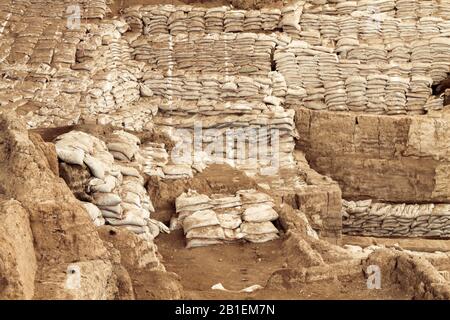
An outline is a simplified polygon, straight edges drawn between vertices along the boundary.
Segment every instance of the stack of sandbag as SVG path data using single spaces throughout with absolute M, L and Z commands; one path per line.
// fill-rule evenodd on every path
M 425 105 L 432 93 L 432 89 L 431 87 L 432 83 L 432 79 L 429 77 L 417 75 L 413 75 L 411 79 L 410 85 L 410 89 L 407 94 L 407 109 L 408 113 L 421 114 L 425 113 L 424 109 Z
M 244 235 L 245 240 L 256 243 L 260 243 L 270 241 L 278 238 L 278 234 L 279 232 L 272 222 L 278 219 L 278 213 L 273 209 L 274 205 L 273 199 L 266 194 L 252 190 L 245 190 L 237 192 L 241 199 L 244 211 L 242 215 L 242 220 L 243 222 L 240 227 L 241 231 Z
M 143 23 L 143 34 L 156 34 L 167 33 L 169 32 L 168 25 L 168 18 L 173 11 L 173 8 L 170 6 L 147 6 L 149 7 L 144 7 L 141 11 Z
M 246 11 L 244 10 L 229 10 L 225 13 L 224 18 L 224 31 L 227 32 L 243 32 L 244 30 L 244 24 Z
M 187 5 L 183 5 L 185 6 L 176 6 L 175 5 L 174 10 L 168 18 L 167 22 L 169 31 L 172 35 L 174 35 L 186 33 L 189 31 L 188 26 L 189 21 L 188 20 L 188 14 L 192 9 L 192 7 Z
M 209 8 L 206 12 L 204 17 L 205 17 L 206 32 L 209 33 L 219 33 L 224 31 L 224 21 L 225 13 L 226 13 L 228 9 L 225 5 L 221 7 Z
M 383 114 L 387 108 L 385 96 L 386 94 L 386 88 L 388 83 L 389 77 L 383 74 L 376 74 L 367 76 L 367 107 L 366 112 L 377 114 Z
M 432 51 L 433 57 L 433 61 L 431 65 L 430 71 L 430 75 L 432 78 L 434 83 L 438 83 L 446 78 L 449 71 L 450 62 L 448 60 L 448 55 L 450 48 L 450 38 L 437 37 L 439 38 L 434 38 L 430 39 L 430 46 Z
M 300 18 L 303 11 L 304 1 L 297 1 L 287 6 L 285 6 L 281 9 L 282 17 L 280 22 L 280 26 L 283 30 L 285 32 L 295 39 L 300 39 L 300 33 L 301 29 L 300 24 Z
M 142 159 L 143 173 L 149 176 L 156 176 L 161 178 L 165 177 L 163 170 L 164 166 L 169 162 L 169 156 L 167 152 L 163 143 L 145 142 L 147 143 L 142 144 L 139 151 L 140 155 L 138 157 Z
M 410 79 L 401 77 L 390 77 L 386 87 L 386 91 L 385 98 L 387 109 L 387 113 L 390 115 L 406 114 L 406 102 L 407 104 L 406 93 L 408 92 Z
M 261 11 L 262 26 L 262 30 L 267 31 L 271 31 L 277 29 L 280 23 L 282 12 L 281 14 L 281 10 L 277 9 L 263 8 Z
M 193 7 L 192 10 L 187 13 L 188 14 L 188 18 L 187 25 L 189 33 L 194 33 L 201 34 L 205 32 L 206 25 L 204 17 L 206 13 L 206 9 L 201 7 Z
M 263 24 L 263 20 L 261 11 L 257 10 L 247 10 L 249 11 L 244 11 L 244 16 L 245 16 L 244 20 L 243 29 L 246 32 L 258 32 L 263 29 L 262 28 Z
M 430 96 L 427 100 L 424 106 L 424 110 L 429 111 L 438 111 L 443 109 L 444 103 L 444 97 L 442 96 Z
M 367 85 L 367 78 L 355 75 L 348 77 L 345 83 L 347 96 L 347 101 L 346 103 L 350 111 L 364 111 L 367 107 L 367 102 L 368 100 L 366 91 Z
M 187 247 L 191 248 L 223 243 L 230 243 L 243 240 L 256 243 L 260 243 L 270 241 L 278 238 L 279 230 L 273 225 L 272 221 L 278 219 L 278 213 L 273 209 L 274 203 L 270 196 L 255 190 L 246 190 L 240 191 L 235 195 L 229 195 L 215 194 L 210 197 L 199 194 L 193 190 L 189 190 L 188 192 L 181 195 L 176 199 L 176 209 L 178 216 L 171 219 L 171 229 L 183 228 L 187 241 Z
M 343 200 L 343 233 L 351 235 L 357 235 L 385 237 L 431 237 L 450 238 L 450 205 L 446 204 L 401 204 L 375 203 L 370 200 L 356 201 L 347 201 Z
M 131 6 L 123 9 L 123 11 L 122 15 L 127 23 L 128 23 L 132 31 L 142 33 L 143 31 L 143 26 L 144 26 L 142 18 L 142 14 L 140 10 L 141 6 L 139 5 L 134 5 L 136 6 Z
M 88 169 L 89 175 L 85 185 L 81 186 L 86 194 L 84 205 L 95 224 L 100 225 L 105 222 L 110 225 L 123 227 L 137 234 L 146 240 L 151 240 L 159 234 L 159 230 L 166 230 L 163 225 L 156 221 L 150 219 L 150 214 L 155 210 L 144 186 L 144 180 L 139 171 L 138 163 L 131 163 L 135 160 L 136 146 L 139 142 L 138 138 L 123 131 L 114 132 L 109 143 L 105 144 L 102 140 L 88 134 L 77 131 L 72 131 L 58 137 L 55 141 L 56 150 L 59 159 L 66 166 L 76 166 Z M 76 171 L 63 168 L 72 177 L 64 177 L 73 180 L 77 180 Z M 85 203 L 87 199 L 91 203 Z M 112 153 L 108 152 L 109 147 Z

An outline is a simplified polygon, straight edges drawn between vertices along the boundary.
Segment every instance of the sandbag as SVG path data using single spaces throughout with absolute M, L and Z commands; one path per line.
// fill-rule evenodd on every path
M 63 148 L 57 145 L 55 146 L 57 155 L 60 160 L 68 164 L 71 164 L 83 166 L 84 162 L 85 154 L 83 150 L 69 147 L 65 147 Z
M 244 237 L 244 239 L 250 242 L 255 243 L 262 243 L 274 240 L 279 238 L 278 234 L 274 233 L 266 233 L 268 234 L 263 234 L 259 235 L 249 234 Z
M 99 160 L 87 154 L 85 154 L 84 158 L 84 162 L 89 169 L 92 175 L 97 178 L 102 179 L 106 178 L 105 177 L 105 167 L 103 163 Z
M 212 245 L 221 244 L 223 243 L 223 241 L 218 239 L 200 239 L 197 238 L 193 239 L 189 239 L 187 242 L 186 248 L 190 248 L 203 247 Z
M 186 237 L 188 239 L 196 238 L 207 239 L 213 239 L 224 240 L 225 238 L 224 232 L 222 228 L 221 227 L 217 225 L 218 226 L 208 226 L 196 228 L 192 229 L 187 232 Z
M 92 220 L 93 221 L 99 217 L 103 216 L 99 208 L 93 204 L 88 202 L 82 202 L 83 205 Z
M 132 160 L 134 155 L 138 150 L 137 148 L 129 145 L 129 144 L 118 142 L 111 142 L 107 144 L 107 146 L 110 152 L 115 156 L 116 152 L 121 153 L 129 160 Z
M 114 206 L 121 203 L 121 197 L 113 193 L 104 193 L 98 192 L 93 195 L 94 203 L 95 204 L 99 206 Z
M 267 222 L 246 222 L 242 223 L 240 228 L 242 233 L 249 235 L 247 234 L 257 235 L 269 233 L 278 233 L 278 231 L 276 227 L 269 221 L 265 221 Z
M 260 205 L 252 206 L 246 209 L 243 214 L 242 219 L 249 222 L 256 222 L 273 221 L 277 219 L 278 219 L 278 214 L 270 205 L 262 204 Z
M 108 193 L 112 192 L 115 187 L 116 187 L 117 181 L 115 177 L 111 176 L 107 176 L 104 180 L 102 180 L 95 178 L 90 181 L 88 187 L 90 192 L 97 192 Z
M 217 217 L 221 226 L 221 227 L 229 229 L 235 229 L 239 227 L 241 225 L 242 221 L 240 214 L 238 211 L 227 211 L 229 212 L 221 213 L 217 213 Z
M 203 210 L 201 211 L 197 211 L 192 214 L 184 219 L 183 221 L 183 225 L 184 233 L 187 234 L 191 229 L 210 226 L 215 226 L 220 225 L 219 221 L 215 212 L 211 210 Z

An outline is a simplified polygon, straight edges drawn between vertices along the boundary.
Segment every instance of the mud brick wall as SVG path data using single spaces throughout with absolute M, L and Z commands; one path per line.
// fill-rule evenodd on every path
M 298 106 L 296 110 L 296 124 L 300 137 L 296 147 L 305 152 L 308 161 L 313 169 L 324 175 L 328 175 L 338 182 L 342 189 L 343 199 L 373 199 L 390 202 L 409 202 L 413 203 L 428 202 L 450 202 L 450 149 L 450 133 L 448 129 L 450 122 L 450 116 L 445 114 L 431 115 L 426 117 L 410 116 L 375 116 L 344 113 L 312 111 Z

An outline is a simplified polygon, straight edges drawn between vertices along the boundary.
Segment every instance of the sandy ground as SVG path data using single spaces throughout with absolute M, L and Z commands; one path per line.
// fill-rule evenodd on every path
M 357 278 L 341 279 L 337 281 L 324 281 L 307 284 L 295 289 L 264 289 L 250 294 L 244 293 L 233 293 L 213 290 L 209 288 L 218 283 L 222 283 L 227 290 L 239 290 L 257 284 L 265 286 L 270 275 L 275 271 L 283 268 L 284 262 L 283 253 L 280 249 L 282 240 L 273 241 L 265 244 L 234 244 L 213 246 L 202 248 L 186 249 L 183 235 L 180 230 L 169 235 L 160 235 L 156 242 L 160 252 L 164 258 L 164 263 L 168 271 L 175 272 L 181 277 L 186 299 L 298 299 L 302 300 L 309 299 L 340 299 L 353 300 L 376 299 L 412 299 L 395 285 L 389 285 L 379 290 L 368 290 L 363 276 Z

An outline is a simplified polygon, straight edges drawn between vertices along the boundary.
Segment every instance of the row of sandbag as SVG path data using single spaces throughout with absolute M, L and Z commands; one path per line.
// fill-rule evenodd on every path
M 424 113 L 427 108 L 426 105 L 432 96 L 431 84 L 443 79 L 447 73 L 450 65 L 446 60 L 439 60 L 435 57 L 436 62 L 431 62 L 427 64 L 415 63 L 388 62 L 382 63 L 378 59 L 372 63 L 364 64 L 358 58 L 363 58 L 357 55 L 351 59 L 340 59 L 336 54 L 325 48 L 310 46 L 306 42 L 294 41 L 288 46 L 275 52 L 275 60 L 277 64 L 277 70 L 283 74 L 289 89 L 286 99 L 288 103 L 295 99 L 290 99 L 291 92 L 296 92 L 296 98 L 309 108 L 318 110 L 325 109 L 336 111 L 362 111 L 376 113 L 398 114 L 411 113 Z M 436 52 L 444 52 L 444 49 L 436 48 Z
M 283 97 L 289 92 L 284 78 L 280 72 L 270 72 L 258 77 L 238 76 L 228 76 L 220 73 L 210 74 L 194 74 L 186 72 L 180 70 L 169 75 L 159 72 L 145 72 L 141 87 L 153 95 L 166 98 L 168 104 L 172 104 L 174 108 L 179 108 L 175 102 L 178 99 L 187 100 L 192 101 L 191 105 L 197 104 L 200 108 L 207 108 L 204 110 L 212 110 L 216 108 L 223 107 L 223 104 L 216 107 L 217 102 L 222 101 L 235 101 L 240 100 L 265 102 L 280 105 Z
M 418 18 L 432 16 L 437 17 L 448 18 L 448 13 L 450 13 L 450 1 L 446 0 L 365 0 L 341 1 L 307 0 L 304 9 L 305 14 L 345 15 L 353 14 L 360 12 L 375 14 L 383 13 L 396 18 L 410 20 Z
M 155 124 L 169 136 L 176 144 L 176 148 L 171 153 L 177 157 L 177 163 L 184 163 L 200 171 L 206 166 L 213 163 L 226 163 L 235 168 L 244 170 L 247 174 L 254 176 L 269 168 L 291 168 L 295 166 L 295 161 L 293 155 L 295 144 L 294 138 L 297 136 L 294 121 L 295 111 L 274 105 L 263 103 L 240 101 L 236 103 L 215 104 L 214 109 L 182 109 L 188 105 L 175 103 L 162 106 L 159 114 L 154 119 Z
M 77 131 L 71 131 L 56 138 L 55 143 L 57 154 L 60 161 L 68 165 L 84 167 L 90 175 L 84 191 L 89 195 L 92 203 L 84 205 L 97 226 L 101 223 L 103 218 L 110 225 L 123 227 L 139 235 L 144 239 L 151 240 L 158 235 L 160 230 L 163 226 L 154 220 L 150 219 L 150 215 L 154 210 L 152 203 L 144 187 L 144 180 L 139 171 L 139 165 L 134 157 L 139 153 L 140 140 L 135 136 L 123 131 L 117 131 L 112 134 L 107 143 L 91 135 Z M 76 180 L 77 176 L 70 179 Z
M 187 241 L 187 247 L 191 248 L 223 243 L 230 243 L 243 240 L 256 243 L 260 243 L 270 241 L 278 238 L 279 232 L 272 222 L 278 219 L 278 213 L 273 209 L 274 205 L 273 199 L 266 194 L 253 190 L 243 190 L 239 191 L 234 195 L 216 194 L 209 197 L 206 195 L 200 194 L 193 190 L 189 190 L 188 192 L 181 195 L 176 199 L 176 207 L 177 217 L 173 217 L 171 223 L 171 229 L 183 228 Z
M 249 33 L 221 33 L 219 34 L 191 35 L 184 34 L 174 37 L 166 34 L 151 36 L 141 36 L 131 43 L 133 57 L 138 61 L 145 61 L 153 69 L 166 70 L 170 69 L 207 73 L 216 73 L 220 72 L 229 75 L 265 75 L 271 71 L 271 54 L 276 44 L 275 37 L 263 34 Z
M 300 21 L 301 30 L 298 35 L 301 40 L 305 40 L 314 45 L 326 44 L 331 45 L 335 42 L 339 42 L 352 40 L 368 44 L 391 43 L 395 43 L 397 38 L 401 41 L 407 41 L 419 39 L 428 39 L 434 37 L 447 37 L 450 33 L 450 21 L 437 17 L 425 17 L 418 20 L 404 20 L 393 18 L 383 14 L 362 13 L 342 16 L 303 14 Z
M 395 204 L 374 202 L 370 200 L 352 201 L 347 201 L 343 200 L 343 232 L 350 235 L 378 236 L 389 237 L 393 236 L 410 237 L 435 237 L 450 238 L 450 204 Z
M 137 31 L 146 34 L 152 34 L 169 33 L 174 35 L 182 33 L 203 33 L 226 32 L 255 32 L 272 31 L 283 26 L 283 18 L 289 13 L 276 8 L 264 8 L 260 10 L 236 10 L 226 6 L 208 8 L 188 5 L 152 5 L 148 6 L 134 6 L 124 9 L 122 15 L 130 25 L 133 31 Z

